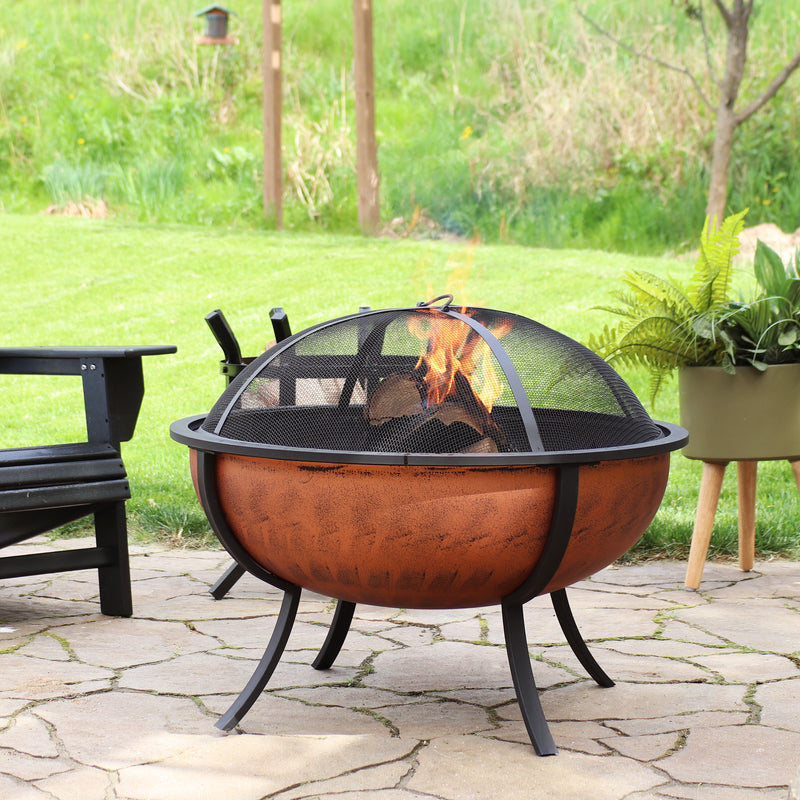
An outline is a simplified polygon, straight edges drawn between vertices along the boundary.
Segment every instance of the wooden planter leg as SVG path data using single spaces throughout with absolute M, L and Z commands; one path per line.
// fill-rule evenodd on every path
M 685 583 L 687 588 L 698 589 L 701 581 L 703 569 L 713 529 L 714 521 L 725 471 L 727 464 L 704 462 L 697 510 L 686 574 Z
M 754 564 L 756 507 L 757 461 L 738 461 L 737 465 L 738 487 L 738 523 L 739 545 L 739 566 L 741 570 L 748 571 L 752 569 Z
M 792 460 L 790 462 L 798 489 L 798 492 L 800 492 L 800 460 Z

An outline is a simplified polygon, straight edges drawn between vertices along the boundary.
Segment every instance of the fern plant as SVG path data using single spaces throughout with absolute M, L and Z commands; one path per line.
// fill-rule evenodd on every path
M 760 290 L 751 301 L 731 299 L 733 260 L 739 249 L 739 237 L 744 227 L 745 211 L 727 217 L 716 231 L 707 218 L 700 239 L 698 257 L 693 275 L 686 286 L 675 280 L 639 271 L 629 271 L 623 276 L 624 289 L 614 293 L 617 304 L 597 307 L 620 317 L 620 322 L 613 327 L 605 326 L 601 334 L 590 338 L 588 346 L 611 363 L 646 367 L 650 377 L 650 399 L 653 404 L 665 379 L 676 369 L 691 366 L 719 366 L 728 372 L 734 372 L 737 365 L 749 365 L 764 370 L 768 364 L 800 361 L 800 278 L 797 271 L 799 255 L 786 268 L 776 253 L 759 241 L 753 272 Z

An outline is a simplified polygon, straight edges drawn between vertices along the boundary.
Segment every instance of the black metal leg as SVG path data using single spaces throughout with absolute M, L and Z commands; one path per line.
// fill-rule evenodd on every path
M 614 686 L 614 681 L 603 671 L 590 652 L 575 622 L 569 603 L 565 588 L 551 593 L 551 598 L 557 618 L 571 648 L 582 665 L 589 675 L 602 687 L 609 687 Z
M 221 600 L 233 586 L 244 574 L 246 570 L 239 564 L 234 562 L 209 590 L 211 595 L 217 600 Z
M 556 754 L 557 750 L 540 703 L 531 666 L 524 621 L 522 604 L 503 602 L 502 613 L 507 654 L 515 690 L 522 714 L 529 736 L 537 754 L 543 756 Z
M 315 669 L 322 670 L 331 668 L 343 645 L 353 617 L 356 605 L 351 602 L 338 600 L 333 619 L 325 641 L 312 665 Z
M 280 611 L 268 645 L 256 669 L 245 687 L 236 700 L 218 721 L 216 727 L 226 731 L 233 729 L 248 711 L 264 688 L 272 675 L 286 646 L 298 609 L 301 592 L 299 586 L 285 591 Z
M 112 565 L 99 567 L 98 572 L 101 612 L 106 615 L 128 617 L 132 616 L 132 599 L 128 549 L 125 501 L 120 501 L 97 511 L 94 516 L 96 543 L 98 548 L 106 548 L 113 553 Z

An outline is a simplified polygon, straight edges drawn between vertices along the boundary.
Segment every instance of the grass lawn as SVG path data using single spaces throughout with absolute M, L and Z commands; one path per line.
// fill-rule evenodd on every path
M 207 411 L 225 386 L 217 367 L 221 354 L 202 317 L 221 307 L 236 333 L 245 356 L 262 351 L 271 335 L 268 312 L 277 305 L 285 308 L 294 330 L 368 306 L 373 308 L 407 306 L 450 290 L 458 300 L 518 312 L 583 341 L 609 319 L 591 307 L 606 300 L 624 269 L 635 268 L 687 276 L 691 261 L 627 256 L 588 251 L 549 250 L 436 241 L 377 239 L 328 235 L 229 231 L 224 229 L 36 216 L 0 215 L 0 267 L 4 288 L 0 312 L 0 346 L 47 345 L 176 344 L 178 354 L 145 359 L 146 394 L 134 440 L 122 446 L 134 496 L 128 505 L 133 528 L 140 533 L 189 543 L 205 539 L 209 530 L 189 483 L 186 449 L 170 440 L 167 427 L 176 418 Z M 0 376 L 3 392 L 0 447 L 75 440 L 84 437 L 79 381 L 61 377 Z M 691 533 L 701 465 L 675 454 L 670 483 L 662 509 L 637 550 L 640 554 L 684 555 Z M 798 500 L 788 463 L 762 464 L 758 504 L 758 544 L 761 554 L 798 554 Z M 723 490 L 713 548 L 722 553 L 736 551 L 735 476 L 731 469 Z M 678 422 L 676 382 L 660 395 L 654 418 Z M 647 397 L 646 376 L 634 373 L 624 375 L 641 397 Z

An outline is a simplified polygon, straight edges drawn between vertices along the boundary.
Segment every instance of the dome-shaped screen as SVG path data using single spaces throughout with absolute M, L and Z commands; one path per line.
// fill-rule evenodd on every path
M 607 448 L 651 442 L 664 435 L 620 376 L 593 352 L 577 342 L 528 318 L 505 312 L 472 307 L 455 310 L 447 305 L 364 312 L 317 325 L 282 341 L 251 363 L 225 391 L 201 427 L 224 438 L 278 447 L 369 453 L 481 454 L 558 452 Z

